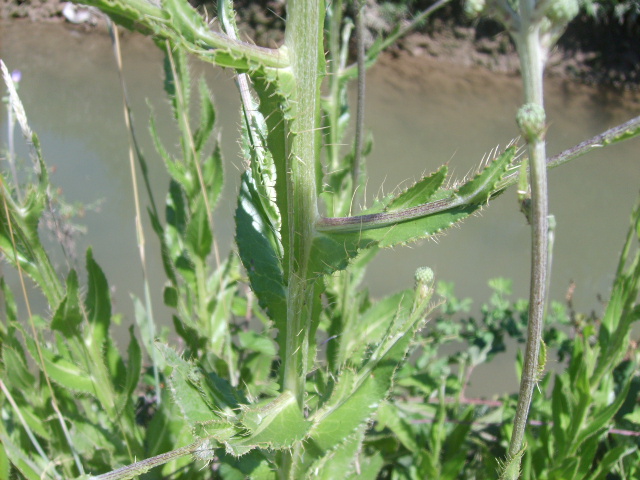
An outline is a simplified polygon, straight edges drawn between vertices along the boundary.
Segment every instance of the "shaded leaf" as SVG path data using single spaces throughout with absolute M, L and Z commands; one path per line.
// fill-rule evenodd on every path
M 83 320 L 83 316 L 80 307 L 78 292 L 79 292 L 78 280 L 76 272 L 72 269 L 69 273 L 66 284 L 66 294 L 54 314 L 51 324 L 51 328 L 59 331 L 68 336 L 78 333 L 77 328 Z

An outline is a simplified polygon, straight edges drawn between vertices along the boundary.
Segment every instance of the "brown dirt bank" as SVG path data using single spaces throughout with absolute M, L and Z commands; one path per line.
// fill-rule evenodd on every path
M 547 69 L 549 75 L 578 81 L 582 83 L 636 91 L 640 90 L 640 26 L 607 24 L 582 16 L 572 23 L 552 54 Z M 460 5 L 453 2 L 422 28 L 402 39 L 390 52 L 395 56 L 428 57 L 455 64 L 481 66 L 493 71 L 508 73 L 517 73 L 519 68 L 518 59 L 509 36 L 494 22 L 488 20 L 470 23 L 461 16 Z M 284 9 L 282 0 L 236 0 L 237 10 L 241 20 L 243 34 L 262 45 L 277 45 L 282 39 Z M 88 24 L 74 25 L 64 19 L 62 12 L 65 2 L 61 0 L 0 0 L 0 19 L 7 21 L 14 19 L 28 19 L 32 21 L 65 22 L 68 28 L 87 30 L 100 27 L 100 21 L 97 27 Z M 376 6 L 375 2 L 369 1 L 370 13 L 368 20 L 369 29 L 372 34 L 383 33 L 392 27 Z M 215 7 L 202 3 L 209 12 L 215 12 Z

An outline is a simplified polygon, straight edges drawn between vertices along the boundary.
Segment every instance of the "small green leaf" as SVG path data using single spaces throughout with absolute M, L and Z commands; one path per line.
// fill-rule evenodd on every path
M 83 316 L 80 308 L 78 292 L 79 291 L 77 273 L 72 269 L 69 273 L 66 284 L 67 289 L 66 294 L 57 309 L 53 317 L 51 324 L 51 328 L 59 331 L 68 337 L 77 333 L 77 328 L 83 320 Z
M 390 429 L 401 443 L 410 451 L 416 453 L 424 447 L 418 443 L 417 434 L 404 417 L 403 412 L 395 405 L 388 402 L 383 402 L 380 407 L 376 419 L 379 424 Z
M 209 216 L 204 202 L 199 201 L 188 223 L 186 231 L 186 243 L 191 253 L 204 261 L 211 251 L 213 240 L 213 236 L 210 227 L 209 220 Z
M 201 151 L 213 130 L 216 118 L 214 106 L 211 97 L 211 93 L 207 86 L 205 79 L 201 77 L 198 84 L 200 97 L 200 125 L 194 134 L 194 145 L 197 152 Z
M 231 418 L 235 417 L 234 410 L 244 398 L 232 388 L 226 381 L 212 373 L 206 373 L 198 366 L 181 358 L 172 348 L 162 344 L 157 344 L 167 363 L 173 370 L 170 378 L 172 389 L 176 402 L 179 406 L 185 418 L 192 427 L 199 423 L 204 423 L 219 419 L 224 416 Z
M 34 388 L 35 383 L 35 379 L 28 368 L 26 358 L 19 352 L 7 345 L 2 345 L 2 357 L 3 369 L 5 373 L 9 384 L 15 388 L 21 391 L 27 392 Z
M 273 342 L 269 337 L 249 329 L 248 331 L 242 331 L 238 332 L 238 340 L 241 347 L 256 352 L 263 353 L 270 356 L 276 356 L 276 350 Z
M 89 332 L 91 339 L 91 344 L 101 349 L 108 336 L 108 330 L 110 325 L 111 315 L 111 301 L 108 282 L 101 268 L 95 261 L 93 255 L 92 251 L 89 247 L 86 254 L 86 266 L 88 274 L 88 289 L 85 301 L 88 319 L 90 327 Z
M 387 210 L 391 211 L 400 210 L 413 207 L 428 202 L 441 186 L 446 178 L 448 169 L 445 164 L 436 172 L 424 178 L 394 198 L 387 206 Z
M 246 448 L 265 447 L 277 449 L 290 449 L 305 436 L 312 423 L 305 419 L 294 396 L 289 392 L 285 392 L 278 397 L 258 405 L 243 406 L 240 421 L 249 433 L 247 435 L 229 442 L 229 447 L 240 455 Z
M 210 209 L 214 209 L 219 199 L 223 189 L 224 181 L 224 174 L 222 154 L 219 142 L 217 142 L 212 152 L 204 161 L 202 167 L 202 173 L 204 182 L 206 186 L 208 200 Z
M 77 365 L 70 360 L 55 353 L 43 347 L 40 351 L 42 355 L 47 373 L 52 380 L 64 387 L 76 392 L 88 393 L 93 396 L 96 396 L 95 380 L 89 372 Z M 31 356 L 39 362 L 39 353 L 34 339 L 30 337 L 25 337 L 26 344 Z
M 130 340 L 128 350 L 128 361 L 127 365 L 125 387 L 124 392 L 125 398 L 129 398 L 135 390 L 138 384 L 142 367 L 142 352 L 134 333 L 134 329 L 133 325 L 129 328 Z

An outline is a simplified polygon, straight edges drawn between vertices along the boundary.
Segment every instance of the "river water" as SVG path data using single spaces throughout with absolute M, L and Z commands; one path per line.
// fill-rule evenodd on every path
M 120 88 L 109 38 L 106 34 L 86 34 L 54 25 L 14 22 L 0 26 L 0 56 L 10 68 L 23 72 L 19 90 L 33 129 L 39 134 L 48 165 L 54 168 L 53 183 L 61 188 L 68 202 L 102 203 L 98 212 L 89 211 L 81 221 L 89 231 L 78 243 L 79 257 L 89 245 L 113 285 L 117 310 L 131 316 L 130 292 L 142 296 L 141 272 L 135 238 L 133 200 Z M 368 165 L 367 198 L 391 191 L 446 163 L 457 178 L 462 178 L 479 163 L 483 155 L 519 135 L 513 119 L 522 97 L 518 77 L 488 73 L 484 70 L 405 56 L 400 58 L 386 57 L 368 73 L 366 125 L 374 134 L 374 150 Z M 599 151 L 550 172 L 550 209 L 557 219 L 551 298 L 562 301 L 569 282 L 576 281 L 575 304 L 579 311 L 601 310 L 598 294 L 607 297 L 630 214 L 640 186 L 640 143 L 633 141 Z M 438 239 L 382 252 L 371 266 L 366 282 L 376 297 L 411 285 L 414 269 L 425 264 L 434 268 L 438 279 L 455 282 L 458 295 L 483 301 L 488 298 L 487 279 L 502 276 L 514 279 L 514 296 L 526 296 L 528 290 L 529 230 L 516 204 L 514 191 L 510 190 L 477 215 Z M 640 113 L 640 101 L 632 94 L 580 86 L 567 81 L 548 79 L 545 86 L 548 123 L 548 153 L 552 155 Z M 147 133 L 150 104 L 154 108 L 162 138 L 174 139 L 168 104 L 162 92 L 162 58 L 151 42 L 127 31 L 122 36 L 123 59 L 128 92 L 133 106 L 135 125 L 151 168 L 150 176 L 161 200 L 168 181 Z M 197 64 L 192 73 L 204 73 L 214 94 L 228 181 L 225 197 L 215 216 L 217 238 L 222 250 L 228 250 L 233 234 L 234 189 L 243 166 L 236 146 L 240 117 L 235 86 L 228 72 Z M 147 241 L 151 286 L 158 316 L 168 315 L 160 303 L 164 279 L 156 240 L 148 230 Z M 0 140 L 6 145 L 5 111 L 0 120 Z

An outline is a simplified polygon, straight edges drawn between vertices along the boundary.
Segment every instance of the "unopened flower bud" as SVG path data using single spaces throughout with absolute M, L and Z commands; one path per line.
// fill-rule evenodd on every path
M 579 12 L 579 5 L 578 0 L 555 0 L 550 4 L 545 13 L 551 22 L 557 25 L 563 26 L 570 22 Z
M 476 18 L 481 14 L 484 9 L 486 4 L 486 0 L 466 0 L 464 4 L 464 11 L 465 15 L 469 18 Z
M 541 105 L 533 103 L 529 103 L 521 106 L 516 115 L 516 120 L 519 127 L 524 138 L 529 142 L 541 139 L 544 135 L 545 125 L 545 113 L 544 109 Z
M 434 273 L 432 269 L 428 267 L 421 267 L 416 270 L 415 275 L 415 284 L 416 300 L 422 301 L 427 299 L 431 296 L 433 289 L 434 277 L 435 277 Z

